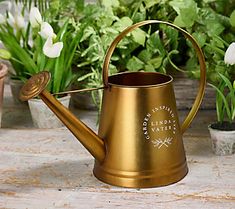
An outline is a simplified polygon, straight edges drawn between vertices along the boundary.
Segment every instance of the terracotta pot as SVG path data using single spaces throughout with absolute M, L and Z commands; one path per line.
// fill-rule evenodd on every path
M 0 64 L 0 126 L 1 128 L 2 114 L 2 109 L 3 101 L 4 85 L 4 78 L 7 74 L 8 70 L 7 66 L 1 63 Z
M 31 114 L 34 126 L 34 127 L 39 128 L 59 128 L 64 126 L 60 120 L 57 117 L 45 104 L 41 99 L 32 99 L 28 101 L 28 102 Z M 68 108 L 69 107 L 70 97 L 71 99 L 70 95 L 68 96 L 62 97 L 58 99 L 62 104 Z
M 235 153 L 235 129 L 233 130 L 220 130 L 215 127 L 216 124 L 212 124 L 208 127 L 211 137 L 212 151 L 217 155 L 231 155 Z

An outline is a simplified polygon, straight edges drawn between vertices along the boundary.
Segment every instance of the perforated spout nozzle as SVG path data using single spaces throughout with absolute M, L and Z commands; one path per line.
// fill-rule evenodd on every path
M 23 101 L 27 101 L 28 100 L 38 96 L 47 86 L 50 80 L 51 76 L 49 72 L 47 71 L 43 71 L 37 74 L 32 76 L 25 84 L 22 88 L 20 92 L 19 98 Z

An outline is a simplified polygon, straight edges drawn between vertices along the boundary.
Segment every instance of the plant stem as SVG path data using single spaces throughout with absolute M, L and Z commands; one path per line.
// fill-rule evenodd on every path
M 23 63 L 19 60 L 13 57 L 10 58 L 10 59 L 22 65 L 24 65 L 24 63 Z

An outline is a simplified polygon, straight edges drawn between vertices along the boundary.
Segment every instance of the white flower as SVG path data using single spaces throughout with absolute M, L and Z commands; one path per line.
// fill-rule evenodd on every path
M 25 27 L 25 22 L 24 17 L 20 14 L 16 14 L 13 18 L 13 16 L 9 11 L 8 16 L 7 22 L 11 25 L 9 26 L 12 26 L 14 28 L 18 29 L 17 30 L 21 29 Z
M 8 19 L 7 20 L 8 24 L 14 28 L 15 26 L 15 19 L 11 13 L 9 11 L 8 14 Z
M 30 23 L 33 28 L 38 27 L 42 24 L 42 17 L 37 7 L 32 7 L 30 11 L 29 16 Z
M 23 29 L 24 28 L 26 24 L 25 23 L 24 17 L 20 14 L 19 14 L 15 16 L 15 24 L 17 29 Z
M 41 25 L 41 31 L 39 33 L 41 36 L 42 37 L 45 39 L 49 39 L 47 38 L 50 37 L 55 38 L 56 36 L 56 35 L 53 30 L 52 26 L 48 23 L 47 22 L 43 22 Z
M 63 47 L 63 42 L 58 42 L 53 44 L 52 37 L 48 37 L 43 47 L 43 52 L 47 57 L 51 58 L 55 58 L 60 56 L 61 51 Z
M 5 15 L 4 17 L 1 13 L 0 15 L 0 24 L 2 24 L 6 23 L 6 20 Z
M 234 42 L 232 43 L 231 43 L 225 53 L 224 60 L 225 63 L 230 65 L 234 65 L 235 63 L 235 42 Z

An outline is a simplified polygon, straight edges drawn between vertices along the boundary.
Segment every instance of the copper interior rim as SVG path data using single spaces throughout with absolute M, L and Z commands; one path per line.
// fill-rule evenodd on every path
M 167 75 L 156 72 L 123 72 L 125 73 L 121 73 L 113 75 L 108 77 L 108 81 L 109 85 L 119 86 L 128 87 L 141 87 L 160 86 L 165 85 L 173 81 L 173 80 L 172 76 Z

